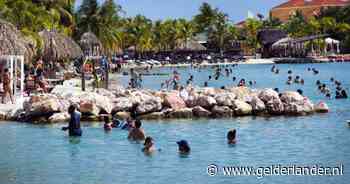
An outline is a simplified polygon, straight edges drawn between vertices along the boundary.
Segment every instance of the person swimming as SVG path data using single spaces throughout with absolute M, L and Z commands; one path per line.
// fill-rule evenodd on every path
M 236 144 L 236 129 L 234 129 L 230 130 L 227 134 L 227 138 L 228 144 Z
M 142 148 L 142 151 L 146 154 L 150 154 L 156 151 L 156 149 L 154 145 L 153 138 L 151 137 L 146 137 L 145 140 L 144 144 L 144 148 Z
M 130 132 L 129 131 L 128 139 L 135 140 L 133 141 L 138 141 L 145 140 L 145 134 L 143 129 L 141 128 L 142 124 L 140 120 L 139 119 L 135 121 L 135 128 L 132 128 Z
M 75 105 L 70 105 L 68 109 L 68 113 L 70 114 L 70 119 L 69 123 L 67 127 L 63 127 L 62 130 L 64 131 L 68 130 L 69 132 L 69 136 L 82 136 L 82 132 L 80 124 L 81 113 L 75 110 L 77 109 Z
M 191 150 L 191 149 L 187 141 L 185 140 L 181 140 L 177 142 L 178 146 L 178 150 L 180 154 L 189 154 Z

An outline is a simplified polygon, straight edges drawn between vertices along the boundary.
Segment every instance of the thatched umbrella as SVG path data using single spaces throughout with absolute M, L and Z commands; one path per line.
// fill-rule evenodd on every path
M 42 56 L 45 61 L 56 61 L 66 59 L 74 59 L 79 57 L 83 55 L 82 51 L 78 44 L 71 38 L 55 31 L 52 31 L 44 30 L 40 32 L 39 33 L 40 37 L 42 38 L 44 43 Z
M 94 33 L 90 32 L 87 32 L 82 35 L 80 40 L 79 43 L 82 49 L 86 56 L 87 55 L 94 56 L 98 56 L 102 54 L 103 47 L 101 42 Z
M 0 55 L 22 55 L 25 57 L 25 61 L 29 62 L 32 57 L 33 57 L 35 52 L 34 45 L 30 43 L 30 40 L 23 36 L 21 32 L 17 30 L 15 26 L 10 23 L 0 19 Z

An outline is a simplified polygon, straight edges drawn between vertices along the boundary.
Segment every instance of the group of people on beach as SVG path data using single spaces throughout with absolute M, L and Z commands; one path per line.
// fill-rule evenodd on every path
M 117 128 L 128 131 L 128 135 L 127 137 L 130 141 L 143 142 L 144 148 L 143 146 L 142 151 L 146 154 L 151 154 L 157 151 L 161 151 L 161 149 L 156 149 L 155 145 L 154 140 L 151 136 L 147 136 L 143 128 L 142 127 L 142 123 L 140 119 L 135 119 L 127 118 L 126 122 L 123 123 L 117 119 L 110 121 L 109 116 L 104 116 L 104 123 L 103 127 L 106 132 L 112 131 L 112 129 Z M 62 127 L 62 131 L 68 131 L 69 136 L 78 137 L 82 136 L 83 131 L 82 130 L 80 122 L 81 114 L 77 106 L 75 105 L 69 105 L 68 112 L 70 116 L 70 120 L 67 127 Z M 190 146 L 187 140 L 181 140 L 176 142 L 178 146 L 178 150 L 180 154 L 189 154 L 191 150 Z M 231 145 L 236 144 L 237 140 L 236 139 L 236 129 L 231 129 L 227 134 L 227 143 Z

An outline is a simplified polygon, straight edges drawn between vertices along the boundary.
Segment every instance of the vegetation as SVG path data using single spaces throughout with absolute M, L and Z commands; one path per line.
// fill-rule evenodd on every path
M 317 17 L 306 20 L 299 11 L 292 15 L 289 22 L 283 24 L 278 19 L 270 18 L 266 18 L 262 15 L 258 14 L 256 19 L 247 19 L 244 26 L 239 28 L 229 21 L 228 15 L 207 3 L 203 3 L 199 9 L 198 14 L 194 16 L 192 20 L 180 19 L 170 19 L 153 21 L 142 15 L 138 15 L 134 17 L 122 17 L 123 12 L 122 7 L 117 4 L 112 0 L 106 0 L 101 5 L 95 0 L 83 0 L 81 5 L 76 9 L 74 9 L 75 0 L 0 0 L 0 18 L 8 21 L 12 23 L 26 36 L 32 39 L 38 50 L 43 45 L 38 33 L 44 29 L 55 30 L 78 40 L 83 33 L 88 32 L 94 33 L 100 40 L 103 45 L 106 52 L 111 53 L 126 49 L 134 49 L 137 53 L 141 54 L 147 51 L 168 51 L 180 48 L 185 48 L 188 41 L 195 39 L 197 35 L 206 35 L 208 39 L 208 48 L 221 53 L 229 49 L 233 42 L 239 40 L 246 42 L 246 44 L 255 50 L 261 46 L 256 36 L 260 29 L 271 28 L 276 28 L 285 30 L 292 37 L 298 37 L 317 34 L 330 34 L 335 38 L 341 40 L 346 47 L 350 49 L 350 7 L 342 8 L 330 8 L 323 10 Z

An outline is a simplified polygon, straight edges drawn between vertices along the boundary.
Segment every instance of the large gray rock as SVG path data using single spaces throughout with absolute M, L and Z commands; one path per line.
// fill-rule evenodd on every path
M 241 116 L 248 115 L 252 114 L 252 106 L 245 102 L 241 100 L 235 100 L 233 105 L 234 107 L 235 116 L 236 115 Z
M 275 90 L 271 89 L 267 89 L 260 91 L 260 93 L 258 95 L 259 99 L 261 99 L 265 104 L 269 102 L 270 101 L 272 101 L 278 99 L 279 101 L 279 95 Z
M 282 93 L 282 94 L 280 98 L 284 105 L 284 110 L 285 114 L 290 115 L 302 115 L 310 113 L 312 113 L 314 108 L 313 106 L 314 106 L 308 98 L 303 96 L 296 92 L 290 91 L 289 91 Z
M 273 99 L 268 101 L 265 105 L 267 110 L 269 114 L 276 115 L 282 115 L 284 112 L 284 106 L 282 102 L 279 98 L 273 98 Z
M 253 96 L 251 99 L 250 104 L 252 107 L 252 112 L 256 114 L 257 113 L 261 113 L 265 111 L 266 109 L 264 102 L 257 97 L 258 96 Z
M 174 109 L 174 110 L 186 108 L 186 104 L 184 100 L 180 97 L 178 93 L 174 92 L 170 93 L 166 93 L 163 98 L 164 100 L 163 105 L 164 103 L 164 106 Z
M 70 118 L 70 115 L 66 112 L 62 112 L 64 113 L 56 113 L 49 117 L 48 120 L 49 123 L 57 123 L 68 122 Z
M 220 93 L 215 96 L 215 99 L 217 103 L 217 105 L 222 106 L 233 106 L 233 104 L 235 100 L 236 97 L 234 93 Z
M 211 116 L 211 112 L 207 110 L 200 106 L 195 106 L 192 110 L 194 116 L 199 117 L 209 117 Z
M 198 95 L 192 95 L 191 97 L 190 95 L 186 101 L 185 100 L 186 106 L 191 108 L 196 106 L 197 104 Z
M 219 106 L 215 105 L 212 109 L 211 111 L 213 116 L 217 118 L 224 117 L 232 117 L 234 112 L 230 107 L 226 106 Z
M 196 100 L 196 104 L 206 109 L 210 109 L 214 106 L 216 105 L 216 100 L 212 97 L 211 96 L 199 95 L 197 99 Z
M 23 104 L 26 116 L 42 116 L 58 112 L 63 112 L 67 110 L 69 105 L 69 102 L 64 99 L 60 98 L 59 99 L 56 95 L 48 94 L 44 94 L 40 95 L 32 96 L 28 100 L 23 103 L 25 104 Z
M 112 112 L 116 112 L 125 111 L 129 111 L 133 106 L 132 100 L 128 99 L 130 98 L 122 97 L 118 97 L 120 98 L 116 98 L 113 104 L 113 107 Z
M 295 102 L 300 103 L 302 103 L 304 99 L 304 97 L 297 92 L 293 91 L 287 91 L 282 93 L 280 98 L 282 102 L 287 103 Z
M 151 97 L 146 100 L 148 101 L 141 100 L 138 104 L 136 108 L 136 113 L 140 115 L 155 112 L 160 111 L 162 108 L 162 101 L 160 97 L 149 96 Z

